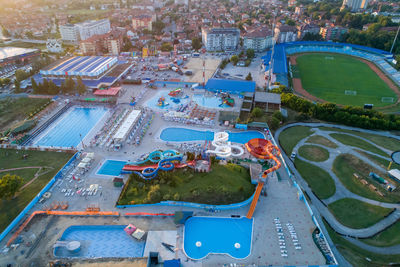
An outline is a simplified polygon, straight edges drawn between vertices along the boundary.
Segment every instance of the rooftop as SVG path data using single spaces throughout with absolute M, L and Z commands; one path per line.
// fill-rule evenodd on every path
M 15 47 L 3 47 L 5 48 L 0 48 L 0 61 L 8 58 L 17 56 L 21 56 L 28 53 L 37 52 L 40 50 L 36 49 L 31 49 Z
M 255 92 L 255 102 L 273 103 L 277 104 L 281 104 L 281 97 L 279 94 L 264 92 Z

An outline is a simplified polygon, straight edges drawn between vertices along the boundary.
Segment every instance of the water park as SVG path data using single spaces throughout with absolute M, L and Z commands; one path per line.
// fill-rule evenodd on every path
M 234 90 L 219 90 L 211 83 L 209 88 L 194 88 L 181 84 L 172 84 L 157 90 L 147 85 L 122 85 L 116 104 L 56 100 L 52 110 L 42 117 L 20 145 L 8 144 L 15 151 L 40 151 L 44 153 L 71 153 L 64 166 L 48 166 L 43 163 L 34 167 L 59 168 L 51 180 L 46 180 L 25 202 L 26 208 L 22 207 L 4 222 L 4 231 L 0 237 L 0 264 L 11 262 L 31 263 L 41 266 L 44 261 L 78 263 L 90 261 L 110 262 L 123 259 L 151 266 L 177 266 L 237 264 L 246 265 L 336 265 L 336 260 L 325 237 L 313 216 L 303 193 L 289 178 L 281 152 L 269 130 L 264 128 L 248 129 L 219 124 L 219 115 L 222 110 L 239 111 L 244 96 Z M 27 166 L 20 163 L 15 168 Z M 18 174 L 25 175 L 22 169 Z

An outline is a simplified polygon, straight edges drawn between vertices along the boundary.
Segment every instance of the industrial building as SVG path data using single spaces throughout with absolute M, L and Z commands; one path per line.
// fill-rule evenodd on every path
M 15 47 L 2 47 L 4 48 L 0 48 L 0 67 L 5 67 L 9 65 L 20 64 L 26 64 L 30 62 L 35 58 L 39 56 L 40 56 L 40 50 L 38 49 L 31 49 Z

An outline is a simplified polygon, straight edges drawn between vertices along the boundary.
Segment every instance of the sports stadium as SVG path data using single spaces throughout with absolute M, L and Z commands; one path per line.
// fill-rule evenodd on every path
M 309 41 L 305 42 L 292 42 L 275 45 L 274 52 L 270 51 L 262 58 L 267 72 L 271 69 L 276 81 L 287 86 L 291 85 L 296 93 L 316 102 L 331 102 L 343 105 L 351 105 L 362 106 L 366 104 L 372 104 L 377 107 L 383 107 L 396 104 L 399 100 L 400 73 L 388 63 L 394 58 L 392 54 L 386 51 L 358 45 L 344 43 L 322 42 Z
M 33 77 L 37 83 L 41 83 L 45 79 L 53 81 L 58 87 L 69 77 L 76 79 L 77 77 L 81 77 L 84 84 L 89 88 L 99 88 L 102 86 L 110 86 L 128 71 L 131 65 L 124 61 L 120 61 L 115 57 L 87 56 L 83 57 L 80 56 L 68 57 L 54 63 L 41 70 L 40 73 L 34 76 Z M 30 80 L 27 80 L 20 87 L 25 88 L 32 85 Z

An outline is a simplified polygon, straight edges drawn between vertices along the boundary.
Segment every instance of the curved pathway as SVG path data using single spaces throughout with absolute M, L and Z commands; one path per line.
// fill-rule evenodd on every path
M 349 191 L 341 182 L 331 169 L 333 162 L 337 155 L 344 153 L 348 153 L 358 157 L 368 163 L 376 167 L 376 164 L 363 155 L 353 150 L 353 148 L 342 144 L 329 135 L 330 131 L 324 131 L 315 129 L 314 133 L 300 141 L 294 148 L 295 151 L 301 146 L 305 144 L 307 139 L 312 135 L 320 135 L 335 143 L 339 147 L 335 148 L 330 148 L 316 144 L 312 144 L 327 149 L 330 153 L 328 160 L 320 163 L 323 167 L 332 177 L 336 186 L 336 191 L 333 196 L 325 200 L 320 200 L 315 196 L 305 180 L 301 176 L 296 169 L 292 161 L 283 152 L 282 154 L 287 164 L 299 183 L 309 196 L 313 205 L 318 209 L 319 215 L 324 217 L 327 221 L 337 232 L 347 237 L 345 238 L 357 246 L 359 241 L 350 237 L 363 238 L 372 236 L 396 222 L 400 219 L 400 204 L 381 202 L 362 197 Z M 397 210 L 371 227 L 360 229 L 354 229 L 346 227 L 336 220 L 336 219 L 326 206 L 328 204 L 340 199 L 349 197 L 357 199 L 371 204 L 388 208 L 397 208 Z M 328 123 L 295 123 L 283 127 L 277 130 L 275 134 L 275 139 L 279 140 L 280 133 L 286 129 L 295 126 L 305 126 L 313 128 L 321 126 L 360 131 L 383 136 L 390 137 L 400 140 L 400 137 L 393 136 L 389 133 L 385 132 L 378 132 L 345 126 L 326 124 Z M 380 253 L 382 248 L 367 245 L 361 242 L 363 248 L 371 252 Z M 348 134 L 361 139 L 381 149 L 387 153 L 391 152 L 366 139 L 352 134 Z M 386 254 L 399 254 L 397 249 L 400 245 L 391 247 L 386 252 Z M 316 163 L 298 156 L 303 160 L 314 165 Z M 373 155 L 378 156 L 376 153 L 367 152 Z M 388 160 L 389 158 L 378 155 Z M 376 169 L 382 170 L 383 168 L 380 167 Z M 361 151 L 365 150 L 356 148 Z

